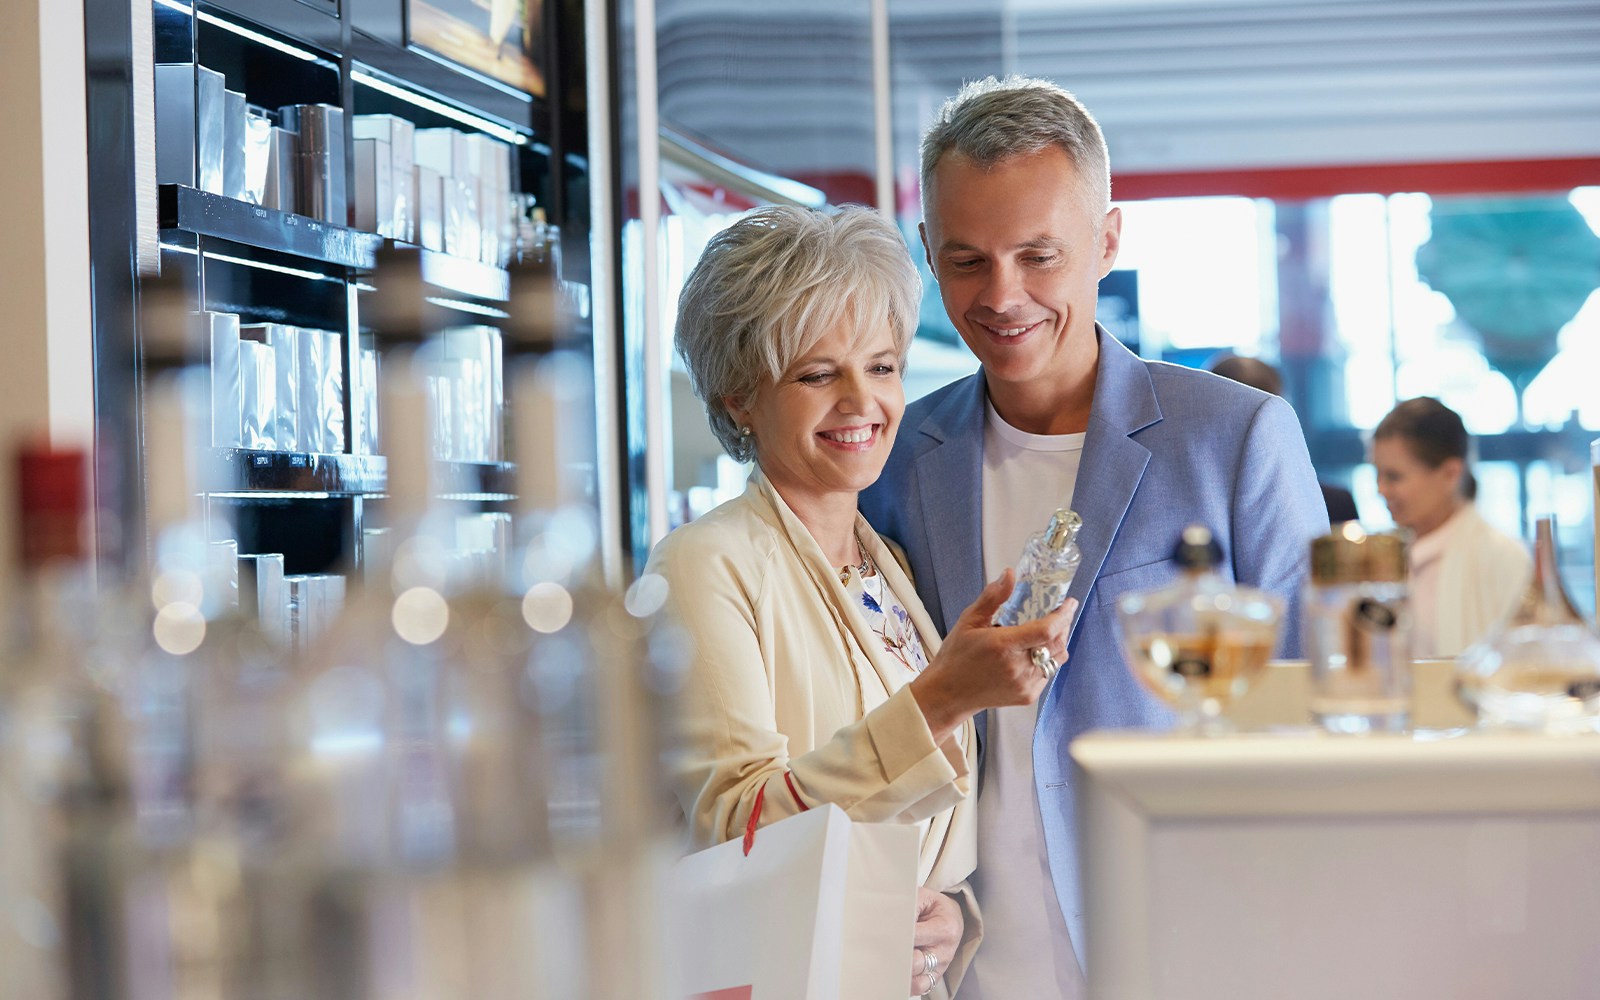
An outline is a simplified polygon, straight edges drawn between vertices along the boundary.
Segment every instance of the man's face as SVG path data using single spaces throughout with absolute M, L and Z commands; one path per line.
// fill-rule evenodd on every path
M 982 362 L 991 390 L 1063 378 L 1094 364 L 1094 320 L 1098 283 L 1116 259 L 1120 235 L 1120 210 L 1103 214 L 1088 208 L 1090 202 L 1066 153 L 1053 147 L 1042 152 L 1014 157 L 984 170 L 960 154 L 947 154 L 933 170 L 922 239 L 947 312 L 966 344 Z

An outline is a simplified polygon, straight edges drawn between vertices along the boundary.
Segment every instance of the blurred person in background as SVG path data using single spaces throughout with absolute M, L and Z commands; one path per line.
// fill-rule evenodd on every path
M 911 994 L 940 996 L 958 987 L 981 937 L 981 921 L 967 880 L 975 864 L 974 714 L 985 707 L 1032 704 L 1048 680 L 1030 652 L 1041 645 L 1062 661 L 1072 606 L 1030 625 L 996 629 L 989 621 L 1011 590 L 1009 570 L 978 594 L 941 642 L 898 558 L 857 511 L 857 493 L 880 476 L 904 412 L 902 370 L 916 322 L 921 285 L 898 229 L 871 210 L 852 208 L 833 214 L 789 207 L 756 210 L 711 240 L 683 289 L 675 339 L 715 434 L 733 458 L 757 463 L 746 493 L 667 535 L 653 553 L 647 569 L 668 579 L 676 609 L 698 646 L 686 687 L 686 748 L 675 780 L 696 850 L 743 835 L 754 811 L 761 826 L 830 802 L 858 821 L 906 823 L 922 827 L 919 908 Z
M 1082 562 L 1069 592 L 1084 603 L 1069 641 L 1071 656 L 1035 707 L 1009 706 L 983 713 L 976 889 L 987 933 L 965 988 L 981 1000 L 1081 996 L 1084 933 L 1070 741 L 1093 728 L 1169 728 L 1173 713 L 1142 686 L 1127 665 L 1114 611 L 1118 597 L 1166 586 L 1180 574 L 1171 557 L 1184 526 L 1207 524 L 1224 550 L 1222 577 L 1271 591 L 1286 602 L 1278 656 L 1298 655 L 1298 608 L 1311 540 L 1329 527 L 1300 426 L 1286 402 L 1206 373 L 1137 357 L 1095 322 L 1099 283 L 1118 258 L 1122 215 L 1110 202 L 1110 170 L 1103 134 L 1092 116 L 1071 94 L 1047 80 L 990 78 L 969 84 L 937 114 L 922 143 L 923 246 L 947 314 L 982 369 L 913 403 L 881 480 L 861 498 L 867 520 L 906 549 L 923 603 L 943 628 L 1062 506 L 1080 514 Z
M 1281 375 L 1275 367 L 1256 358 L 1225 353 L 1211 360 L 1206 369 L 1213 373 L 1275 396 L 1283 397 Z M 1349 490 L 1318 481 L 1331 525 L 1359 520 L 1359 514 L 1352 494 Z
M 1371 459 L 1377 473 L 1377 485 L 1395 523 L 1413 535 L 1409 548 L 1409 582 L 1414 654 L 1421 657 L 1453 657 L 1480 639 L 1513 609 L 1531 574 L 1531 558 L 1523 543 L 1489 526 L 1475 507 L 1476 481 L 1468 465 L 1471 441 L 1459 415 L 1433 397 L 1420 397 L 1401 402 L 1383 418 L 1373 433 Z

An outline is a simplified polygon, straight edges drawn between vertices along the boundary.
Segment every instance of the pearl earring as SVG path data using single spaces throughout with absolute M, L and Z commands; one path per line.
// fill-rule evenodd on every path
M 752 434 L 752 430 L 750 426 L 746 425 L 741 427 L 739 432 L 741 438 L 749 438 Z

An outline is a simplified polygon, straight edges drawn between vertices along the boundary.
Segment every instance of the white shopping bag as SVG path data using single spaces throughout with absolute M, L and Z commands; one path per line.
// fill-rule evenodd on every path
M 760 829 L 743 841 L 731 841 L 681 859 L 672 875 L 666 908 L 669 915 L 669 997 L 702 1000 L 898 1000 L 908 993 L 915 918 L 919 828 L 911 825 L 854 823 L 836 806 L 824 805 Z

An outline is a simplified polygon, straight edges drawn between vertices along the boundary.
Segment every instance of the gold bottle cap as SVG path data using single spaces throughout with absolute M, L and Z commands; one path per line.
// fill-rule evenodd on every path
M 1392 534 L 1368 534 L 1355 522 L 1346 522 L 1336 526 L 1330 534 L 1314 539 L 1311 545 L 1311 579 L 1314 584 L 1337 584 L 1359 582 L 1403 582 L 1407 575 L 1406 544 L 1400 536 Z

